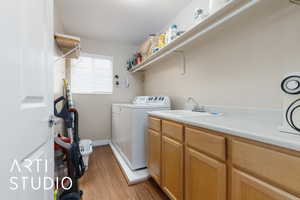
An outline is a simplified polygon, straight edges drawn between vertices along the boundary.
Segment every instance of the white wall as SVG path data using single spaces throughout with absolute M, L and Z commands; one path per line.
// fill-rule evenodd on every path
M 105 42 L 88 40 L 88 39 L 81 38 L 82 52 L 101 55 L 108 56 L 112 56 L 113 58 L 114 75 L 119 74 L 121 82 L 125 80 L 128 77 L 130 84 L 130 88 L 118 87 L 114 86 L 112 95 L 93 94 L 93 95 L 73 94 L 75 105 L 80 115 L 79 132 L 82 139 L 88 139 L 99 140 L 110 139 L 111 135 L 111 104 L 115 102 L 130 102 L 134 96 L 141 95 L 143 94 L 143 84 L 141 75 L 137 75 L 133 76 L 125 70 L 125 65 L 127 60 L 135 51 L 137 47 L 130 45 L 117 43 L 117 44 Z
M 62 54 L 62 53 L 54 40 L 54 66 L 53 64 L 54 70 L 54 98 L 57 98 L 63 95 L 63 80 L 65 77 L 65 59 L 59 59 L 59 56 L 63 55 Z M 53 18 L 54 28 L 54 32 L 63 33 L 64 31 L 62 22 L 60 18 L 60 13 L 58 8 L 57 3 L 58 0 L 54 0 L 54 11 L 53 15 L 54 19 Z M 64 129 L 63 126 L 63 120 L 62 122 L 61 118 L 55 127 L 55 131 L 54 129 L 55 134 L 63 134 Z
M 65 77 L 65 60 L 63 59 L 58 60 L 59 56 L 63 54 L 62 53 L 58 47 L 55 41 L 54 50 L 55 62 L 54 65 L 54 92 L 55 98 L 62 95 L 63 93 L 63 84 L 62 79 L 66 78 Z M 54 21 L 54 32 L 63 33 L 63 26 L 60 16 L 59 10 L 57 4 L 57 0 L 55 0 L 54 3 L 54 15 L 53 13 L 54 18 L 53 23 Z
M 183 108 L 185 100 L 188 96 L 194 96 L 201 104 L 214 105 L 218 105 L 269 108 L 280 108 L 282 101 L 280 87 L 280 82 L 285 72 L 300 71 L 300 36 L 300 7 L 289 3 L 287 0 L 264 0 L 254 9 L 249 10 L 223 26 L 211 32 L 189 47 L 185 53 L 187 60 L 187 71 L 186 75 L 180 75 L 180 59 L 174 55 L 169 57 L 158 63 L 145 73 L 145 91 L 146 95 L 170 95 L 173 101 L 173 108 Z

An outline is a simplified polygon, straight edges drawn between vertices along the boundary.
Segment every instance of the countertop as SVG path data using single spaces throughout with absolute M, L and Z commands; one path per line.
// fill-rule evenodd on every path
M 281 124 L 282 119 L 282 115 L 280 110 L 269 110 L 247 109 L 213 109 L 222 112 L 222 115 L 218 116 L 206 116 L 188 117 L 184 117 L 176 115 L 174 111 L 170 110 L 164 111 L 156 111 L 148 112 L 150 115 L 183 123 L 194 126 L 199 127 L 205 128 L 217 131 L 230 135 L 237 136 L 257 141 L 282 147 L 298 151 L 300 151 L 300 135 L 297 135 L 281 132 L 277 129 Z

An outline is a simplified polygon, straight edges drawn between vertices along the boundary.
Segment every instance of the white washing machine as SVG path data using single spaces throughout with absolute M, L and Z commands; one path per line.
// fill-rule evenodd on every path
M 146 133 L 148 125 L 148 119 L 147 121 L 148 114 L 146 113 L 150 111 L 165 110 L 170 110 L 170 98 L 165 96 L 139 96 L 134 99 L 133 104 L 112 104 L 112 142 L 114 146 L 119 152 L 130 168 L 133 170 L 141 169 L 146 167 L 146 157 L 147 141 Z

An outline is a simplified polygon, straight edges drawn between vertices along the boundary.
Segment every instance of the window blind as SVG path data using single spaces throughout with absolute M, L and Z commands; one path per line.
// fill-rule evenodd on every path
M 113 67 L 112 58 L 103 56 L 87 55 L 82 55 L 79 60 L 71 59 L 71 89 L 73 93 L 86 94 L 112 94 L 113 88 Z

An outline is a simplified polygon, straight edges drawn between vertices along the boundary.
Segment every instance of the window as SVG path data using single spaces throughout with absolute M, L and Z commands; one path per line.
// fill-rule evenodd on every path
M 94 55 L 87 54 L 83 54 L 78 60 L 72 58 L 71 65 L 71 89 L 73 93 L 86 94 L 112 94 L 113 86 L 112 73 L 113 75 L 113 65 L 112 58 L 110 57 Z

